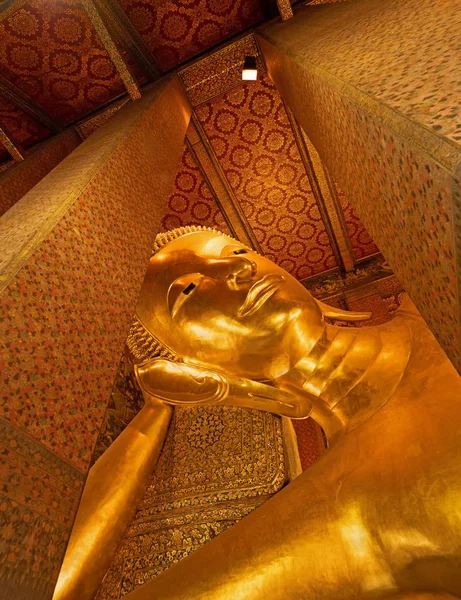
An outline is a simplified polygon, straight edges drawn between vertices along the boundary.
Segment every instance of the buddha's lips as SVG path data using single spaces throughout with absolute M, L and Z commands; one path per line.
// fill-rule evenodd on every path
M 238 317 L 246 317 L 252 314 L 260 308 L 285 282 L 284 276 L 272 274 L 274 275 L 267 275 L 263 277 L 255 283 L 252 286 L 248 292 L 245 300 L 238 312 Z

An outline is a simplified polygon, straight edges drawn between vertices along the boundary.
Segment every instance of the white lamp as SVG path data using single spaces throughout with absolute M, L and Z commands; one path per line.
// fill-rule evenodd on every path
M 242 80 L 257 80 L 257 64 L 256 57 L 252 56 L 245 56 L 244 64 L 242 72 Z

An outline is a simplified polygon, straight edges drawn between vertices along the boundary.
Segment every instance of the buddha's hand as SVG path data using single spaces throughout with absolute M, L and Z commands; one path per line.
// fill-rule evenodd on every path
M 153 397 L 168 403 L 182 405 L 213 404 L 222 400 L 227 396 L 229 388 L 226 378 L 216 372 L 196 366 L 178 363 L 163 359 L 155 359 L 140 366 L 135 366 L 135 372 L 137 380 L 146 398 Z
M 307 418 L 311 411 L 311 404 L 305 398 L 301 399 L 295 395 L 266 384 L 220 372 L 197 365 L 178 363 L 163 359 L 155 359 L 140 366 L 135 366 L 136 377 L 146 399 L 154 398 L 175 405 L 208 405 L 220 403 L 262 410 L 293 418 Z

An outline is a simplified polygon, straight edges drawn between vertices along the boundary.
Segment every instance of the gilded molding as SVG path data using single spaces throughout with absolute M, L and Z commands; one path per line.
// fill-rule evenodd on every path
M 243 243 L 254 249 L 259 253 L 264 254 L 258 241 L 240 206 L 216 156 L 205 132 L 198 119 L 193 112 L 187 135 L 189 146 L 200 169 L 206 176 L 213 194 L 219 203 L 223 215 L 231 231 L 235 232 L 235 236 Z
M 299 125 L 291 110 L 285 105 L 286 110 L 302 161 L 327 232 L 338 264 L 342 264 L 347 272 L 352 271 L 355 263 L 347 230 L 339 203 L 335 193 L 329 183 L 324 166 L 315 148 Z
M 81 0 L 81 3 L 97 34 L 101 42 L 113 63 L 131 99 L 134 100 L 141 98 L 141 92 L 136 81 L 122 57 L 107 29 L 92 0 Z
M 336 295 L 345 293 L 356 288 L 378 280 L 394 276 L 394 273 L 381 254 L 377 254 L 358 263 L 353 271 L 348 273 L 340 273 L 338 269 L 334 269 L 329 273 L 325 273 L 302 280 L 301 282 L 312 294 L 317 300 L 326 300 Z
M 5 147 L 15 162 L 19 162 L 24 160 L 24 154 L 21 148 L 16 144 L 15 144 L 10 135 L 4 127 L 5 126 L 0 126 L 0 141 Z
M 254 36 L 250 34 L 224 47 L 179 71 L 178 74 L 193 107 L 197 106 L 241 84 L 242 70 L 245 56 L 249 55 L 257 57 L 258 72 L 262 73 L 266 72 L 265 66 Z
M 290 0 L 277 0 L 277 7 L 280 14 L 281 19 L 284 21 L 289 19 L 293 17 L 294 15 L 291 4 Z
M 215 202 L 219 209 L 233 237 L 240 239 L 235 229 L 231 218 L 220 199 L 216 187 L 221 192 L 225 192 L 224 188 L 217 179 L 217 174 L 215 169 L 206 171 L 204 165 L 200 159 L 206 159 L 205 155 L 206 151 L 201 141 L 197 142 L 194 146 L 190 141 L 186 133 L 186 144 L 191 155 L 194 161 L 209 189 Z
M 107 121 L 111 117 L 130 100 L 127 98 L 123 98 L 123 99 L 110 105 L 102 111 L 95 115 L 82 121 L 74 126 L 75 130 L 81 139 L 84 140 Z
M 0 95 L 13 104 L 28 114 L 52 132 L 56 133 L 63 130 L 63 126 L 58 120 L 53 117 L 38 104 L 34 101 L 25 93 L 1 75 L 0 76 Z
M 133 25 L 121 7 L 117 0 L 95 0 L 96 7 L 113 38 L 120 42 L 128 51 L 136 63 L 148 79 L 155 80 L 162 76 L 162 70 L 137 30 Z

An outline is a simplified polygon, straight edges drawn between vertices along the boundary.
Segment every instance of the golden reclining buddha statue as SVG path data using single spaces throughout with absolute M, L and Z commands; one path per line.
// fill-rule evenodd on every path
M 291 599 L 340 600 L 378 598 L 461 598 L 461 383 L 458 375 L 409 299 L 405 300 L 390 322 L 379 326 L 340 327 L 325 323 L 325 317 L 348 321 L 366 320 L 370 314 L 341 311 L 317 302 L 300 283 L 278 266 L 222 233 L 200 228 L 186 228 L 159 235 L 147 272 L 128 344 L 136 365 L 137 378 L 148 403 L 161 401 L 172 405 L 229 404 L 265 410 L 292 418 L 313 417 L 327 433 L 328 449 L 321 459 L 245 519 L 164 573 L 127 595 L 127 599 L 286 600 Z

